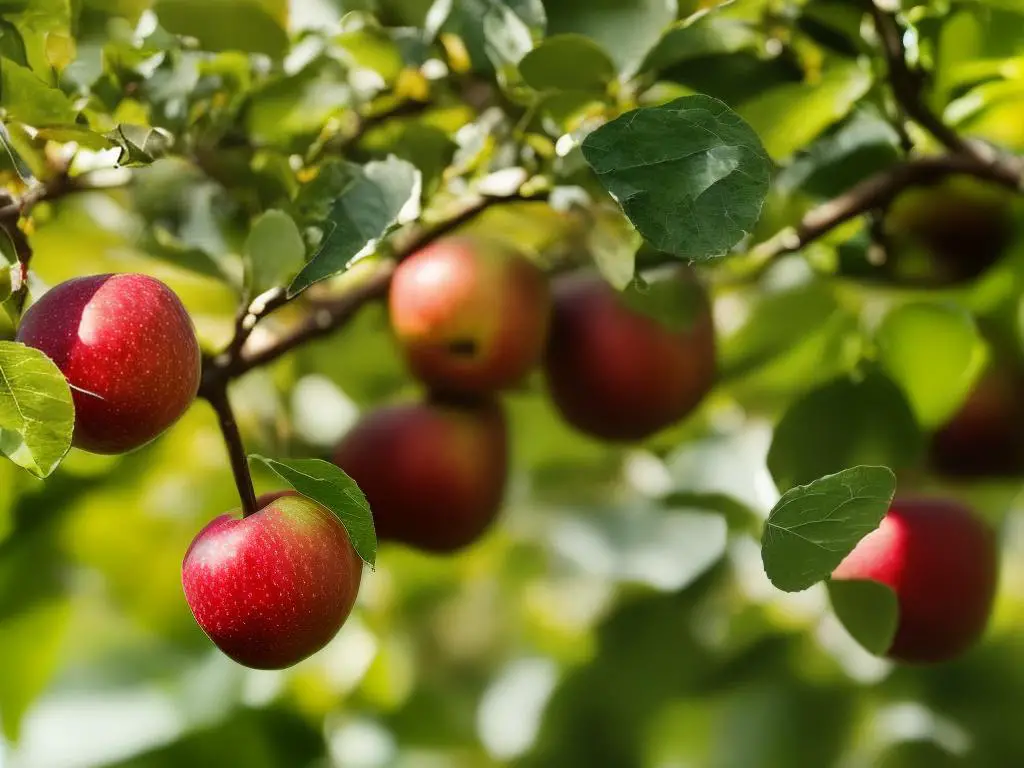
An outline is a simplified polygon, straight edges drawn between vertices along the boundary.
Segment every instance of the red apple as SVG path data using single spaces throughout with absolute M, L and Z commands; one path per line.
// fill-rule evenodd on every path
M 577 273 L 556 282 L 553 318 L 545 365 L 550 396 L 565 419 L 582 432 L 610 441 L 640 441 L 687 416 L 711 388 L 715 379 L 716 358 L 714 332 L 706 296 L 694 281 L 693 300 L 698 302 L 691 326 L 676 330 L 627 305 L 622 298 L 601 276 Z M 682 270 L 672 279 L 695 280 L 690 270 Z
M 434 390 L 456 393 L 485 393 L 517 385 L 539 361 L 543 353 L 549 321 L 550 295 L 546 275 L 528 259 L 501 245 L 483 240 L 452 236 L 430 244 L 403 261 L 394 273 L 389 296 L 390 320 L 412 372 Z
M 259 511 L 245 518 L 229 514 L 217 517 L 198 533 L 185 555 L 182 572 L 183 589 L 192 613 L 202 629 L 223 652 L 238 663 L 255 669 L 279 669 L 291 666 L 324 647 L 334 637 L 352 610 L 361 581 L 362 565 L 343 526 L 333 513 L 311 500 L 292 491 L 262 496 L 257 504 Z
M 955 415 L 933 435 L 930 444 L 930 464 L 937 474 L 950 478 L 974 479 L 979 478 L 1019 477 L 1024 475 L 1024 400 L 1020 395 L 1024 388 L 1024 376 L 1013 368 L 1005 365 L 991 368 L 983 375 Z
M 941 662 L 961 654 L 978 640 L 986 627 L 993 603 L 997 580 L 998 546 L 992 531 L 966 507 L 953 500 L 917 498 L 895 500 L 879 527 L 864 538 L 833 572 L 833 579 L 870 580 L 886 585 L 895 592 L 899 607 L 898 629 L 888 654 L 894 660 L 912 663 Z
M 71 279 L 47 291 L 23 316 L 16 340 L 44 352 L 62 370 L 70 385 L 76 413 L 73 445 L 94 453 L 112 454 L 133 450 L 156 438 L 182 416 L 197 395 L 201 369 L 200 351 L 191 319 L 176 295 L 164 283 L 142 274 L 107 274 Z
M 507 475 L 507 430 L 503 413 L 497 403 L 457 404 L 437 401 L 396 405 L 379 409 L 363 417 L 335 449 L 334 462 L 355 480 L 368 499 L 379 539 L 398 541 L 429 552 L 451 552 L 472 544 L 488 529 L 500 509 Z

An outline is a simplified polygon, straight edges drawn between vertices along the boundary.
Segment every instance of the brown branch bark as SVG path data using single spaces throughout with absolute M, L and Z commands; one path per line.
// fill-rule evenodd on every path
M 798 251 L 827 234 L 842 223 L 873 210 L 886 208 L 901 191 L 913 186 L 932 183 L 948 176 L 966 174 L 1021 192 L 1024 187 L 1024 178 L 1001 164 L 981 163 L 971 157 L 959 155 L 944 155 L 911 160 L 871 176 L 837 197 L 810 210 L 796 226 L 783 230 L 754 249 L 759 262 L 766 262 L 781 255 Z
M 226 386 L 204 394 L 206 398 L 218 416 L 218 421 L 227 450 L 234 478 L 241 502 L 244 516 L 248 516 L 258 511 L 253 483 L 244 446 L 228 396 Z

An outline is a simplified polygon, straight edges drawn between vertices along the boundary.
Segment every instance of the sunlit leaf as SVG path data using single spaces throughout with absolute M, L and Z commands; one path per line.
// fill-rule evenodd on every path
M 40 351 L 15 342 L 0 342 L 0 450 L 14 462 L 38 477 L 46 477 L 56 468 L 70 448 L 74 424 L 74 408 L 68 383 L 56 365 Z
M 76 119 L 77 111 L 71 101 L 63 92 L 40 79 L 30 70 L 6 58 L 0 58 L 0 107 L 7 113 L 8 119 L 16 120 L 37 127 L 72 124 Z
M 519 63 L 520 72 L 528 85 L 537 90 L 603 90 L 616 75 L 615 66 L 602 49 L 590 39 L 580 35 L 562 35 L 549 38 L 531 51 Z
M 236 50 L 278 57 L 284 54 L 288 41 L 280 10 L 287 5 L 275 0 L 157 0 L 154 7 L 161 24 L 170 32 L 195 38 L 203 49 L 211 51 Z
M 355 257 L 370 253 L 380 239 L 396 224 L 407 205 L 418 202 L 421 186 L 420 174 L 410 163 L 393 157 L 383 161 L 375 161 L 363 166 L 347 163 L 337 164 L 327 172 L 339 177 L 338 192 L 325 221 L 319 222 L 325 231 L 323 240 L 318 251 L 289 286 L 289 293 L 294 296 L 318 281 L 344 271 Z
M 271 288 L 283 284 L 301 268 L 305 260 L 305 245 L 297 226 L 289 215 L 279 210 L 271 210 L 262 214 L 254 222 L 245 243 L 245 251 L 248 261 L 250 287 L 254 295 Z
M 972 317 L 966 310 L 950 304 L 914 303 L 901 306 L 888 314 L 880 327 L 876 338 L 881 362 L 894 381 L 902 387 L 921 424 L 925 426 L 938 426 L 952 416 L 967 395 L 980 373 L 985 357 L 985 346 Z

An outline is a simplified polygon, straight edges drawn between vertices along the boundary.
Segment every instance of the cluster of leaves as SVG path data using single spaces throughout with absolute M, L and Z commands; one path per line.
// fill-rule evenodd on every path
M 933 295 L 877 291 L 841 279 L 851 263 L 869 263 L 875 240 L 870 216 L 839 222 L 790 260 L 756 247 L 800 224 L 815 207 L 905 163 L 907 148 L 942 153 L 941 141 L 905 119 L 877 36 L 863 34 L 865 10 L 844 2 L 742 0 L 703 10 L 681 1 L 389 0 L 289 4 L 278 0 L 0 0 L 0 109 L 4 113 L 0 167 L 13 209 L 0 208 L 5 308 L 15 325 L 26 288 L 81 273 L 83 266 L 142 265 L 174 276 L 211 353 L 230 343 L 236 307 L 284 294 L 299 308 L 344 295 L 359 265 L 401 256 L 406 238 L 453 222 L 499 230 L 552 267 L 595 265 L 617 288 L 632 286 L 640 269 L 681 258 L 704 268 L 720 305 L 742 308 L 723 332 L 721 385 L 705 413 L 649 446 L 673 470 L 673 492 L 655 499 L 657 510 L 694 509 L 723 514 L 736 537 L 761 528 L 758 499 L 734 486 L 709 488 L 686 451 L 701 445 L 715 458 L 716 418 L 725 402 L 776 422 L 766 464 L 781 495 L 763 528 L 762 565 L 777 588 L 799 592 L 822 580 L 883 514 L 896 488 L 894 473 L 919 466 L 928 433 L 954 413 L 977 378 L 986 347 L 977 318 L 1015 335 L 1020 300 L 1020 249 L 978 283 Z M 1017 151 L 1024 146 L 1018 114 L 1024 91 L 1019 64 L 1024 18 L 1011 2 L 905 4 L 909 57 L 931 74 L 927 105 L 949 126 Z M 7 591 L 5 564 L 49 550 L 23 521 L 51 493 L 74 497 L 98 481 L 69 451 L 73 413 L 66 383 L 44 356 L 0 341 L 0 451 L 49 485 L 0 515 L 14 515 L 16 536 L 0 546 L 0 599 Z M 590 713 L 600 720 L 612 708 L 594 697 L 607 683 L 592 680 L 621 662 L 626 670 L 666 657 L 622 628 L 648 628 L 664 644 L 664 628 L 697 615 L 716 587 L 719 564 L 681 598 L 659 595 L 610 618 L 594 662 L 566 685 L 537 763 L 638 765 L 636 728 L 614 729 L 601 739 L 579 739 Z M 597 500 L 610 472 L 609 450 L 556 430 L 538 399 L 526 399 L 514 414 L 532 444 L 516 454 L 544 496 Z M 368 405 L 408 386 L 371 308 L 331 353 L 312 345 L 275 373 L 291 383 L 301 375 L 328 375 L 359 405 Z M 635 695 L 645 710 L 738 669 L 760 647 L 748 638 L 717 660 L 686 630 L 696 660 Z M 895 620 L 891 593 L 832 594 L 837 613 L 868 649 L 883 650 Z M 66 623 L 66 604 L 52 601 L 0 604 L 1 647 L 18 655 L 36 634 Z M 54 664 L 56 651 L 41 650 L 40 669 L 0 696 L 8 736 Z M 828 764 L 828 754 L 793 760 L 794 739 L 776 735 L 784 757 L 716 757 L 724 765 Z M 827 695 L 805 681 L 788 693 L 791 712 L 818 711 Z M 315 496 L 320 470 L 307 463 L 265 461 L 284 477 L 297 476 Z M 124 600 L 162 633 L 174 622 L 139 607 L 145 594 L 126 587 Z M 253 438 L 274 449 L 273 430 L 253 405 Z M 672 709 L 658 733 L 700 726 Z M 34 274 L 23 280 L 26 232 Z M 127 462 L 158 462 L 158 446 Z M 595 760 L 565 752 L 585 741 Z M 77 246 L 102 255 L 80 261 L 69 252 Z M 252 723 L 235 717 L 227 727 L 249 734 Z M 71 548 L 89 563 L 88 540 Z M 104 531 L 103 513 L 82 505 Z M 571 481 L 565 467 L 591 467 Z M 106 569 L 132 572 L 127 558 Z

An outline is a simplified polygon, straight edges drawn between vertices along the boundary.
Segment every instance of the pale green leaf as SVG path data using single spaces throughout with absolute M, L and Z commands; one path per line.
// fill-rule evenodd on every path
M 69 385 L 57 366 L 40 351 L 15 342 L 0 342 L 0 450 L 14 462 L 40 478 L 48 476 L 58 465 L 70 448 L 74 425 L 74 408 Z

